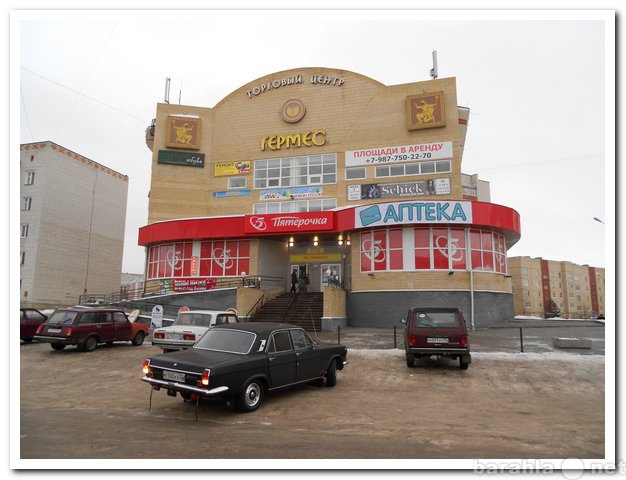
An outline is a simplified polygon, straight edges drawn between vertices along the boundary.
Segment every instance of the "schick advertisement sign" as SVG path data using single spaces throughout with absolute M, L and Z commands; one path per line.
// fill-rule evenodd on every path
M 425 223 L 429 224 L 436 223 L 448 224 L 452 223 L 463 224 L 472 224 L 472 202 L 438 201 L 436 202 L 398 202 L 360 207 L 355 208 L 355 228 L 381 226 L 389 226 L 403 224 Z

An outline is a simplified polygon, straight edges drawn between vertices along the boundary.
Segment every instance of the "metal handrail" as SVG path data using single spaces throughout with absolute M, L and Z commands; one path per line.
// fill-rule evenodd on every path
M 261 296 L 255 303 L 247 313 L 245 317 L 245 318 L 249 319 L 252 318 L 259 308 L 264 304 L 264 300 L 265 294 L 262 294 Z
M 301 289 L 299 292 L 292 296 L 291 300 L 290 301 L 286 306 L 282 313 L 281 317 L 282 319 L 283 324 L 287 319 L 291 310 L 299 297 L 300 297 L 302 293 Z
M 119 303 L 125 300 L 140 300 L 149 297 L 157 296 L 172 293 L 171 291 L 165 291 L 162 285 L 157 284 L 150 287 L 146 287 L 144 282 L 144 290 L 140 293 L 136 291 L 126 292 L 116 292 L 104 294 L 83 294 L 79 296 L 78 303 L 82 305 L 110 305 Z M 262 282 L 284 284 L 284 277 L 266 276 L 240 276 L 238 277 L 217 277 L 215 285 L 210 289 L 200 291 L 207 291 L 224 288 L 236 288 L 241 286 L 249 288 L 260 288 Z M 194 291 L 189 293 L 195 293 L 199 291 Z

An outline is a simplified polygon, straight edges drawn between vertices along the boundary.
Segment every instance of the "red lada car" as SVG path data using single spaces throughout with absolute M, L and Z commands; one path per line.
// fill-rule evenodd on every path
M 38 329 L 33 339 L 40 342 L 49 342 L 54 350 L 61 350 L 68 345 L 75 345 L 84 351 L 94 351 L 99 343 L 112 343 L 116 341 L 129 341 L 136 346 L 141 345 L 148 333 L 148 325 L 130 322 L 124 311 L 118 309 L 96 308 L 68 308 L 56 310 Z
M 409 310 L 407 319 L 402 319 L 402 323 L 406 324 L 404 339 L 407 367 L 412 368 L 416 359 L 434 356 L 449 358 L 454 360 L 459 359 L 460 369 L 468 369 L 471 359 L 469 336 L 463 314 L 459 308 L 449 307 L 414 307 Z

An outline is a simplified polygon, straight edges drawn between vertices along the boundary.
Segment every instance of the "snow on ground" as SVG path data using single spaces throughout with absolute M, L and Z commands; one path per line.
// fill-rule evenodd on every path
M 582 354 L 571 352 L 524 353 L 518 352 L 514 353 L 504 352 L 471 352 L 472 357 L 488 360 L 504 360 L 527 361 L 569 361 L 584 362 L 604 364 L 605 360 L 604 355 L 594 355 Z M 348 362 L 351 355 L 369 358 L 392 357 L 404 358 L 404 349 L 349 349 L 348 356 Z

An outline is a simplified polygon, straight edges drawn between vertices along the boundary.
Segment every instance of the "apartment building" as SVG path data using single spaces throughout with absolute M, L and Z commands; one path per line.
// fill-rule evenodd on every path
M 46 306 L 75 304 L 83 293 L 110 293 L 119 291 L 120 284 L 128 184 L 128 177 L 92 160 L 52 142 L 48 141 L 20 145 L 21 199 L 20 228 L 20 301 L 22 305 Z
M 605 313 L 605 269 L 583 265 L 579 265 L 566 261 L 556 261 L 524 256 L 508 258 L 508 271 L 512 278 L 515 315 L 523 315 L 545 317 L 550 316 L 552 301 L 556 304 L 561 316 L 565 318 L 588 318 Z

